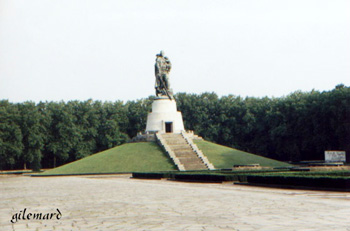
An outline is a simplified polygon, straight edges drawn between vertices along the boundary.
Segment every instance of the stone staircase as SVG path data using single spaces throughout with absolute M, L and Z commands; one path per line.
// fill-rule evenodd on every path
M 203 170 L 214 169 L 213 165 L 209 163 L 208 160 L 193 142 L 187 138 L 185 133 L 178 134 L 172 133 L 167 133 L 163 134 L 157 133 L 156 136 L 159 143 L 165 150 L 177 166 L 179 170 Z

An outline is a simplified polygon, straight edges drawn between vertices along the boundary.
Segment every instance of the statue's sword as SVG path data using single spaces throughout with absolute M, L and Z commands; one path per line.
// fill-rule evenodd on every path
M 169 93 L 162 78 L 159 78 L 161 82 L 166 93 L 166 94 L 171 101 L 172 99 L 172 98 Z

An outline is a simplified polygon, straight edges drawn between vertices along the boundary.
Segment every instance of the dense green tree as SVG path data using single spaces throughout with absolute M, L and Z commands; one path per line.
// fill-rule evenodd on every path
M 20 114 L 17 106 L 10 103 L 6 100 L 1 100 L 0 103 L 0 169 L 4 169 L 21 168 L 17 164 L 19 161 L 22 154 L 23 149 L 22 138 L 22 133 L 20 128 L 16 122 L 20 119 Z
M 88 100 L 83 102 L 75 101 L 71 101 L 67 103 L 68 110 L 71 111 L 75 135 L 75 139 L 72 140 L 72 148 L 69 152 L 69 156 L 70 160 L 75 160 L 80 159 L 89 155 L 93 154 L 97 147 L 96 140 L 98 136 L 98 129 L 100 122 L 100 116 L 98 112 L 95 107 L 93 107 L 93 100 Z
M 233 96 L 224 96 L 219 99 L 209 93 L 205 93 L 200 95 L 180 93 L 176 95 L 178 106 L 183 114 L 186 128 L 192 130 L 207 139 L 220 144 L 226 145 L 280 160 L 292 160 L 296 161 L 310 159 L 324 159 L 324 150 L 346 150 L 349 154 L 350 138 L 350 88 L 339 84 L 334 90 L 327 92 L 320 92 L 316 91 L 306 92 L 297 91 L 285 97 L 277 98 L 260 98 L 248 97 L 244 99 Z
M 128 124 L 127 112 L 122 102 L 118 101 L 114 103 L 107 102 L 102 105 L 98 105 L 99 110 L 100 116 L 100 123 L 98 127 L 97 147 L 96 151 L 100 151 L 108 149 L 125 142 L 130 138 L 124 133 L 127 132 Z M 93 105 L 96 107 L 97 105 Z M 120 131 L 123 130 L 124 132 Z
M 128 125 L 126 128 L 126 132 L 130 138 L 136 136 L 138 132 L 143 131 L 144 131 L 146 127 L 147 117 L 148 114 L 151 110 L 151 106 L 153 97 L 149 97 L 148 99 L 144 99 L 135 101 L 128 101 L 125 106 L 127 111 Z
M 324 159 L 324 150 L 344 150 L 350 155 L 350 88 L 340 84 L 331 91 L 321 92 L 317 91 L 305 92 L 298 91 L 282 98 L 262 98 L 248 97 L 244 98 L 232 95 L 219 97 L 214 93 L 193 94 L 179 93 L 175 95 L 179 111 L 182 112 L 185 128 L 211 141 L 261 155 L 281 160 L 317 160 Z M 15 104 L 4 100 L 0 100 L 0 169 L 21 168 L 27 164 L 30 168 L 35 169 L 57 166 L 121 144 L 133 137 L 139 132 L 145 130 L 147 115 L 150 111 L 154 97 L 140 100 L 130 101 L 102 102 L 98 101 L 42 102 L 38 104 L 27 102 Z
M 39 170 L 41 166 L 42 151 L 44 146 L 46 129 L 43 123 L 44 117 L 43 119 L 43 114 L 40 113 L 39 109 L 34 102 L 25 102 L 18 105 L 20 113 L 20 118 L 18 119 L 18 123 L 21 129 L 22 135 L 23 136 L 22 141 L 24 148 L 21 158 L 25 169 L 28 162 L 30 164 L 30 168 L 34 170 Z
M 71 104 L 65 104 L 64 102 L 56 103 L 50 102 L 52 103 L 48 103 L 47 108 L 49 114 L 51 118 L 51 122 L 49 126 L 49 130 L 47 142 L 46 147 L 47 154 L 54 164 L 52 165 L 56 166 L 56 163 L 61 164 L 66 162 L 69 158 L 69 154 L 78 142 L 80 137 L 78 130 L 75 124 L 75 117 L 73 116 Z

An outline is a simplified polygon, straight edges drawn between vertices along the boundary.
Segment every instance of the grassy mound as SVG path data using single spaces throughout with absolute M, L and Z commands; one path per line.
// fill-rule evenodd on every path
M 213 143 L 207 141 L 201 140 L 195 140 L 195 143 L 198 147 L 214 166 L 218 169 L 226 169 L 231 168 L 235 165 L 259 164 L 262 166 L 271 167 L 275 167 L 290 166 L 289 164 L 271 159 L 264 157 L 252 154 L 235 149 Z
M 110 149 L 90 156 L 44 172 L 39 175 L 80 174 L 118 173 L 137 172 L 145 172 L 168 171 L 176 170 L 175 166 L 172 162 L 155 142 L 142 142 L 138 143 L 130 143 L 115 147 Z M 278 161 L 256 155 L 227 147 L 206 141 L 201 141 L 194 141 L 197 145 L 208 158 L 211 163 L 218 169 L 232 168 L 233 165 L 258 164 L 262 166 L 274 167 L 289 166 L 288 164 Z
M 141 143 L 132 143 L 124 144 L 90 156 L 44 172 L 40 175 L 78 174 L 91 173 L 102 173 L 125 172 L 132 172 L 136 171 L 141 172 L 164 171 L 168 171 L 177 169 L 171 161 L 155 142 L 143 142 Z

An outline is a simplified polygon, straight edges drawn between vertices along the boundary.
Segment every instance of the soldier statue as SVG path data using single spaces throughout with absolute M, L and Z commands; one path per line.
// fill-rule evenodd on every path
M 163 51 L 159 51 L 161 52 L 155 56 L 157 56 L 155 64 L 155 72 L 156 82 L 155 84 L 156 96 L 160 97 L 165 96 L 172 100 L 173 99 L 173 95 L 172 90 L 170 87 L 169 77 L 169 73 L 171 69 L 171 63 L 169 59 L 165 56 Z

